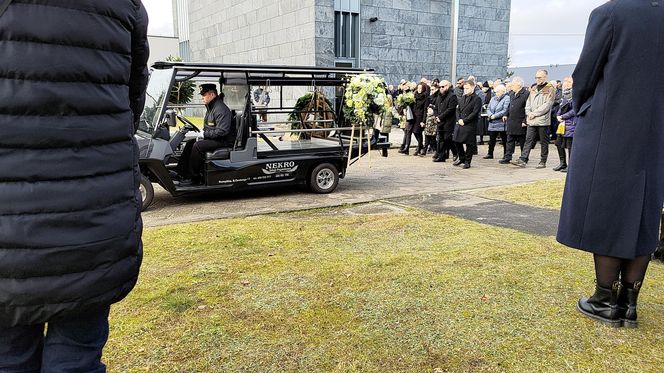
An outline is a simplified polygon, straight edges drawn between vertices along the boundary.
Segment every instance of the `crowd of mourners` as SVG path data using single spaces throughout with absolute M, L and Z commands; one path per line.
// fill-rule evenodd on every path
M 498 79 L 481 83 L 473 76 L 458 80 L 455 85 L 448 81 L 435 79 L 431 81 L 424 78 L 418 83 L 403 80 L 396 86 L 388 86 L 389 101 L 394 106 L 381 118 L 376 118 L 374 129 L 375 136 L 388 133 L 392 124 L 398 124 L 405 133 L 399 153 L 409 155 L 413 136 L 417 143 L 414 155 L 421 156 L 432 155 L 434 162 L 446 162 L 451 156 L 455 166 L 470 168 L 473 156 L 478 155 L 478 144 L 483 145 L 488 137 L 488 152 L 480 155 L 485 159 L 499 158 L 498 163 L 526 167 L 530 153 L 537 143 L 541 143 L 541 156 L 537 168 L 546 168 L 550 144 L 554 143 L 557 147 L 560 163 L 552 170 L 566 172 L 576 123 L 576 115 L 573 107 L 572 96 L 573 81 L 570 76 L 561 81 L 548 81 L 548 71 L 540 70 L 536 75 L 534 84 L 527 86 L 522 78 L 516 77 L 505 81 Z M 502 146 L 502 155 L 495 154 L 497 143 Z M 518 158 L 513 160 L 517 145 L 521 151 Z M 409 95 L 415 99 L 408 100 Z

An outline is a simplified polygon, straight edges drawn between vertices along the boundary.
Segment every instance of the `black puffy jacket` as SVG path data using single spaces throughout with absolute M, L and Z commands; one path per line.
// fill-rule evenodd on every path
M 117 302 L 126 296 L 136 283 L 142 258 L 139 180 L 136 145 L 133 137 L 135 120 L 141 113 L 147 79 L 147 15 L 140 0 L 95 1 L 87 0 L 14 0 L 0 20 L 0 327 L 41 323 Z

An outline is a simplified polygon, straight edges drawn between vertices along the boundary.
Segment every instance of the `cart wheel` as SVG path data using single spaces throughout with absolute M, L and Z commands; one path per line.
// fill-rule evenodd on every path
M 315 167 L 311 173 L 309 181 L 309 186 L 312 192 L 320 194 L 325 194 L 330 193 L 336 189 L 339 181 L 339 174 L 337 168 L 333 165 L 329 163 L 324 163 Z
M 153 200 L 154 196 L 154 189 L 152 184 L 146 176 L 141 174 L 139 189 L 141 194 L 142 202 L 142 207 L 141 211 L 145 211 L 151 204 Z

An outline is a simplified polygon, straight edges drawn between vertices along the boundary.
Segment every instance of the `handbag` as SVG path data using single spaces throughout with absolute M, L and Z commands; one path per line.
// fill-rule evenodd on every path
M 412 110 L 410 106 L 408 106 L 406 112 L 406 119 L 409 120 L 413 120 L 414 118 L 414 116 Z
M 565 122 L 559 122 L 559 124 L 556 131 L 556 135 L 564 135 L 566 130 L 565 126 Z

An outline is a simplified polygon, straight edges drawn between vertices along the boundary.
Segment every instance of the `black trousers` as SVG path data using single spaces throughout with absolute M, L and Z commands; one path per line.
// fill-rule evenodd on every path
M 219 148 L 228 147 L 226 143 L 214 140 L 202 140 L 198 141 L 190 141 L 186 144 L 179 162 L 179 167 L 181 175 L 185 178 L 200 179 L 202 175 L 202 171 L 207 152 L 211 152 Z
M 571 150 L 572 138 L 565 138 L 560 135 L 557 138 L 555 143 L 557 148 L 561 164 L 564 165 L 568 165 L 568 160 L 571 156 Z M 565 153 L 567 148 L 567 154 Z
M 412 130 L 408 131 L 407 129 L 406 133 L 406 137 L 404 145 L 404 151 L 408 151 L 411 144 L 412 136 L 413 135 L 414 135 L 416 139 L 418 144 L 417 147 L 416 152 L 419 152 L 423 147 L 423 136 L 421 132 L 417 133 L 413 133 Z
M 472 159 L 473 155 L 477 152 L 477 144 L 473 144 L 455 143 L 456 145 L 459 158 L 457 159 L 463 163 L 467 164 L 471 164 Z
M 507 144 L 505 148 L 505 153 L 503 159 L 508 160 L 512 160 L 513 155 L 515 151 L 516 144 L 518 144 L 520 148 L 521 153 L 523 153 L 524 146 L 526 139 L 526 135 L 507 135 Z
M 529 126 L 527 129 L 526 140 L 524 148 L 520 159 L 525 162 L 528 162 L 529 158 L 529 154 L 534 146 L 536 141 L 539 140 L 541 145 L 541 162 L 545 163 L 548 159 L 549 147 L 549 126 Z
M 425 142 L 424 149 L 427 153 L 428 152 L 430 148 L 433 151 L 437 150 L 436 149 L 436 135 L 426 135 L 425 138 Z
M 438 131 L 437 134 L 437 151 L 436 158 L 447 160 L 449 157 L 450 150 L 454 157 L 458 154 L 456 145 L 452 139 L 452 132 Z
M 504 150 L 503 152 L 503 156 L 504 156 L 506 151 L 507 135 L 505 131 L 490 131 L 489 134 L 490 138 L 489 140 L 489 144 L 488 155 L 494 156 L 493 155 L 494 151 L 497 141 L 498 135 L 501 138 Z

